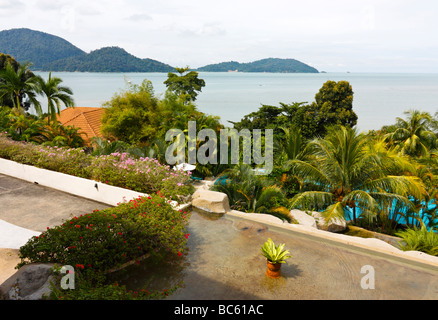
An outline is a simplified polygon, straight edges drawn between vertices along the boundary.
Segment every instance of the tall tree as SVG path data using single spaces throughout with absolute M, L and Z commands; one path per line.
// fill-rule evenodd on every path
M 48 125 L 51 121 L 56 122 L 56 114 L 60 114 L 61 108 L 61 102 L 67 107 L 74 107 L 74 100 L 72 96 L 73 92 L 69 87 L 63 86 L 61 84 L 63 79 L 56 77 L 52 77 L 50 72 L 46 82 L 42 77 L 38 77 L 39 92 L 46 97 L 47 101 L 48 109 Z
M 205 80 L 198 78 L 198 72 L 194 71 L 188 71 L 191 69 L 188 67 L 185 68 L 175 68 L 179 74 L 173 73 L 168 73 L 168 79 L 164 83 L 169 90 L 173 92 L 184 101 L 185 105 L 195 101 L 199 93 L 205 85 Z
M 335 125 L 339 125 L 353 127 L 356 125 L 358 117 L 353 110 L 353 92 L 352 87 L 348 81 L 341 81 L 337 82 L 333 81 L 326 81 L 315 96 L 315 103 L 317 112 L 315 121 L 317 122 L 321 130 L 325 132 L 328 127 Z
M 41 106 L 39 102 L 36 98 L 36 96 L 39 92 L 38 79 L 36 76 L 29 76 L 29 68 L 31 64 L 20 64 L 16 70 L 11 63 L 7 63 L 6 68 L 0 71 L 0 99 L 9 98 L 12 102 L 14 107 L 21 111 L 23 107 L 22 102 L 23 97 L 27 98 L 31 105 L 33 105 L 37 113 L 41 115 Z
M 102 132 L 106 138 L 113 140 L 118 139 L 130 144 L 144 143 L 150 144 L 158 137 L 162 137 L 166 134 L 161 124 L 168 120 L 163 115 L 162 109 L 159 103 L 159 100 L 154 94 L 152 83 L 148 80 L 144 80 L 141 85 L 131 84 L 128 83 L 128 89 L 116 95 L 109 101 L 104 104 L 105 108 L 105 112 L 102 118 Z

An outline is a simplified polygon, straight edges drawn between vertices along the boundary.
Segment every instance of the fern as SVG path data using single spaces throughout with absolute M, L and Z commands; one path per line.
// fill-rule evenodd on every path
M 395 234 L 404 240 L 399 242 L 401 249 L 405 251 L 420 251 L 434 256 L 438 256 L 438 235 L 432 228 L 429 232 L 427 229 L 424 225 L 419 229 L 414 227 L 414 229 L 408 229 Z

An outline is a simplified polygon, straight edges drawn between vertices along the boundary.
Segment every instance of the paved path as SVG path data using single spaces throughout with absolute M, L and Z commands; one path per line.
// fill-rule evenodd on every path
M 0 284 L 16 271 L 14 268 L 19 261 L 17 257 L 18 249 L 23 245 L 33 236 L 37 235 L 51 227 L 61 224 L 73 216 L 91 212 L 96 209 L 102 209 L 108 207 L 108 205 L 82 198 L 8 176 L 0 174 Z
M 96 209 L 101 209 L 109 206 L 107 205 L 68 194 L 52 189 L 4 175 L 0 175 L 0 248 L 18 248 L 26 242 L 28 238 L 38 234 L 44 231 L 49 227 L 53 227 L 62 223 L 73 216 L 91 212 Z

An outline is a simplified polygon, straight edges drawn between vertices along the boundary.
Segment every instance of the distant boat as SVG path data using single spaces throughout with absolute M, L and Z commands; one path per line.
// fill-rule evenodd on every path
M 231 72 L 229 73 L 233 72 L 234 73 L 239 72 L 237 69 L 235 70 L 228 70 L 228 72 Z

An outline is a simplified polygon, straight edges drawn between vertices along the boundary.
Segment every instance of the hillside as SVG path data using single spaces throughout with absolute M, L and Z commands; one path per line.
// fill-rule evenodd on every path
M 118 47 L 106 47 L 86 53 L 66 40 L 43 32 L 23 28 L 0 31 L 0 53 L 9 54 L 19 62 L 33 62 L 32 69 L 40 71 L 101 72 L 171 72 L 175 71 L 174 67 L 155 60 L 138 58 Z M 225 72 L 229 71 L 250 72 L 295 73 L 318 73 L 318 70 L 295 59 L 287 59 L 269 58 L 247 63 L 241 63 L 234 61 L 208 65 L 197 69 L 197 71 L 212 72 Z
M 123 49 L 116 47 L 106 47 L 87 53 L 78 48 L 62 38 L 42 32 L 23 28 L 21 29 L 13 29 L 0 32 L 0 52 L 11 55 L 19 62 L 33 62 L 32 70 L 47 71 L 72 71 L 95 72 L 171 72 L 175 69 L 168 65 L 152 59 L 140 59 L 130 54 Z
M 33 69 L 40 69 L 47 64 L 57 60 L 72 57 L 77 57 L 86 55 L 86 53 L 69 42 L 59 37 L 42 32 L 23 28 L 21 29 L 14 29 L 2 31 L 0 33 L 0 52 L 13 56 L 18 62 L 32 62 L 34 65 Z
M 44 67 L 53 71 L 68 71 L 72 72 L 76 71 L 81 72 L 170 72 L 174 71 L 174 68 L 166 64 L 150 59 L 140 59 L 130 54 L 123 49 L 118 47 L 106 47 L 91 52 L 85 56 L 73 57 L 52 62 Z
M 248 63 L 241 63 L 233 61 L 214 64 L 208 65 L 197 69 L 197 71 L 212 72 L 225 72 L 229 71 L 250 72 L 261 72 L 284 73 L 318 73 L 318 70 L 297 60 L 293 59 L 268 58 Z

